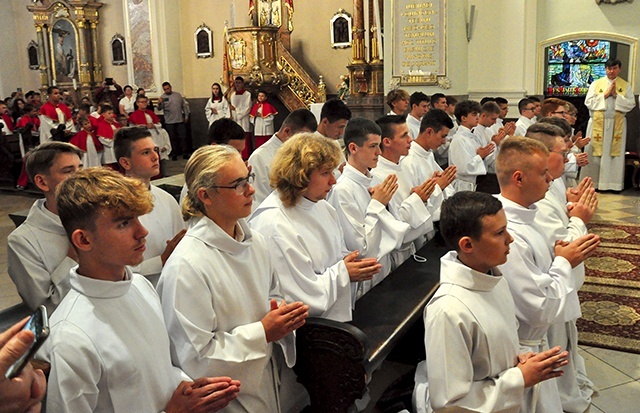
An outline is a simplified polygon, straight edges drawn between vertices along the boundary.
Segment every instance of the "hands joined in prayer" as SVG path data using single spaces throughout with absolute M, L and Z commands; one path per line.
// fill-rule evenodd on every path
M 571 242 L 568 242 L 560 240 L 556 241 L 554 249 L 555 251 L 555 255 L 563 257 L 568 260 L 572 267 L 574 268 L 583 262 L 587 258 L 593 254 L 600 243 L 600 236 L 593 234 L 587 234 Z
M 478 148 L 476 152 L 483 159 L 484 159 L 489 155 L 494 152 L 496 147 L 494 143 L 492 142 L 487 145 L 483 147 Z
M 358 259 L 359 251 L 356 250 L 345 256 L 343 260 L 345 264 L 350 277 L 351 282 L 363 281 L 372 279 L 374 275 L 380 272 L 382 265 L 378 263 L 377 258 L 366 258 Z
M 598 203 L 598 198 L 592 183 L 591 178 L 584 178 L 580 185 L 582 185 L 585 180 L 589 180 L 588 185 L 583 189 L 579 198 L 568 205 L 568 212 L 570 217 L 579 217 L 585 224 L 589 223 L 596 211 Z M 575 196 L 572 193 L 572 198 Z M 566 198 L 569 199 L 569 194 Z M 567 192 L 572 191 L 572 189 Z
M 421 198 L 423 202 L 427 202 L 428 198 L 430 197 L 434 190 L 437 182 L 436 178 L 432 178 L 428 179 L 420 185 L 416 187 L 412 188 L 411 192 L 417 194 Z
M 519 362 L 517 366 L 522 372 L 525 384 L 525 388 L 530 387 L 540 382 L 553 378 L 561 376 L 564 372 L 558 369 L 568 364 L 568 351 L 561 352 L 561 347 L 558 346 L 543 352 L 537 353 L 530 352 L 518 355 Z
M 456 176 L 457 169 L 455 165 L 451 165 L 441 172 L 435 172 L 433 176 L 436 180 L 436 184 L 440 187 L 441 190 L 444 190 L 448 185 L 452 183 Z
M 369 189 L 372 198 L 384 205 L 387 206 L 389 202 L 392 198 L 396 191 L 398 187 L 397 181 L 398 181 L 396 174 L 389 174 L 383 182 Z
M 240 387 L 240 382 L 229 377 L 202 377 L 192 382 L 182 381 L 174 392 L 168 404 L 165 409 L 166 413 L 181 413 L 194 412 L 199 413 L 219 411 L 224 408 L 233 400 L 237 397 Z
M 305 320 L 308 316 L 309 305 L 305 305 L 300 301 L 287 304 L 283 299 L 279 305 L 275 299 L 270 299 L 270 311 L 261 319 L 265 332 L 267 342 L 273 342 L 282 339 L 296 329 L 304 325 Z

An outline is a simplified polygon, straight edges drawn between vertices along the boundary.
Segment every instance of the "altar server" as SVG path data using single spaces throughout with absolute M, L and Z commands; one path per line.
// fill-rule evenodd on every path
M 282 300 L 278 281 L 265 239 L 249 227 L 244 220 L 251 212 L 253 176 L 243 162 L 238 151 L 226 145 L 208 145 L 195 150 L 184 169 L 188 193 L 182 204 L 183 217 L 190 220 L 187 233 L 165 265 L 158 286 L 164 315 L 170 335 L 172 360 L 191 376 L 227 374 L 242 381 L 242 389 L 238 397 L 226 408 L 225 412 L 280 412 L 278 366 L 272 357 L 274 342 L 282 347 L 287 367 L 295 365 L 295 337 L 292 332 L 304 324 L 309 308 L 300 301 L 287 303 Z
M 69 242 L 59 217 L 55 195 L 56 188 L 61 182 L 81 168 L 80 149 L 68 143 L 50 141 L 35 148 L 26 155 L 26 170 L 30 179 L 44 194 L 44 198 L 34 202 L 24 223 L 17 227 L 7 238 L 7 247 L 8 273 L 17 288 L 19 294 L 26 304 L 34 311 L 39 305 L 45 305 L 50 314 L 56 308 L 69 290 L 69 271 L 77 262 L 77 255 Z
M 157 284 L 162 268 L 185 233 L 185 226 L 179 205 L 171 194 L 156 186 L 151 184 L 151 178 L 158 175 L 160 170 L 158 149 L 149 131 L 146 127 L 133 126 L 120 129 L 116 132 L 114 142 L 114 151 L 120 166 L 127 176 L 140 180 L 149 190 L 153 199 L 153 209 L 147 214 L 140 216 L 140 221 L 149 232 L 146 238 L 146 249 L 144 253 L 144 261 L 133 270 L 147 278 L 155 285 Z
M 126 267 L 139 264 L 143 259 L 146 231 L 137 217 L 150 211 L 152 207 L 151 195 L 142 183 L 105 168 L 89 168 L 68 179 L 56 193 L 61 220 L 77 254 L 79 265 L 70 270 L 71 290 L 50 319 L 51 333 L 40 352 L 51 364 L 47 396 L 47 412 L 68 412 L 207 412 L 220 410 L 237 396 L 241 383 L 228 377 L 203 377 L 193 381 L 181 370 L 171 363 L 169 341 L 157 293 L 148 281 Z
M 552 324 L 563 321 L 567 310 L 574 304 L 571 299 L 575 286 L 575 278 L 572 270 L 592 254 L 600 243 L 599 237 L 590 233 L 571 242 L 556 241 L 553 252 L 549 250 L 548 241 L 534 220 L 537 212 L 536 202 L 544 198 L 552 178 L 548 171 L 548 149 L 541 143 L 529 138 L 512 137 L 503 142 L 497 161 L 497 169 L 501 192 L 498 198 L 502 203 L 508 222 L 507 226 L 515 241 L 507 260 L 500 268 L 508 282 L 515 303 L 519 326 L 518 333 L 521 345 L 530 348 L 534 353 L 547 349 L 546 332 Z M 534 394 L 538 394 L 536 412 L 558 412 L 563 410 L 556 382 L 550 381 L 540 384 Z
M 136 103 L 137 109 L 131 113 L 128 119 L 130 125 L 138 125 L 146 127 L 157 147 L 161 165 L 161 171 L 165 170 L 162 167 L 169 159 L 172 149 L 169 135 L 162 125 L 159 119 L 152 110 L 148 109 L 149 102 L 147 97 L 144 95 L 138 95 L 136 98 Z
M 352 288 L 356 288 L 356 299 L 358 299 L 387 276 L 391 270 L 391 252 L 400 247 L 407 233 L 410 229 L 409 225 L 396 219 L 386 208 L 397 188 L 397 178 L 393 173 L 377 186 L 372 184 L 373 178 L 368 170 L 376 167 L 380 155 L 381 131 L 378 125 L 369 119 L 356 118 L 351 120 L 345 129 L 344 137 L 347 154 L 347 162 L 342 174 L 329 194 L 328 201 L 336 210 L 340 225 L 344 233 L 346 246 L 350 250 L 359 250 L 361 256 L 377 258 L 382 266 L 381 271 L 370 280 L 352 284 Z
M 412 143 L 408 155 L 401 162 L 402 169 L 406 170 L 412 186 L 417 186 L 431 178 L 436 178 L 436 184 L 439 189 L 439 195 L 433 195 L 429 197 L 428 205 L 434 222 L 440 221 L 440 206 L 443 200 L 453 195 L 455 191 L 453 183 L 456 176 L 456 167 L 452 165 L 443 170 L 435 160 L 434 153 L 437 148 L 446 143 L 446 139 L 453 123 L 447 113 L 439 109 L 432 109 L 422 119 L 418 136 Z
M 71 136 L 75 131 L 71 112 L 67 106 L 61 102 L 61 93 L 59 88 L 55 86 L 50 86 L 47 90 L 48 100 L 41 107 L 39 112 L 41 125 L 40 128 L 40 143 L 46 142 L 55 138 L 60 141 L 64 140 L 64 136 Z
M 539 382 L 563 375 L 557 369 L 567 364 L 567 352 L 558 347 L 538 354 L 521 354 L 517 331 L 516 309 L 507 283 L 497 266 L 505 262 L 513 239 L 507 230 L 507 220 L 500 201 L 487 194 L 464 191 L 444 201 L 442 213 L 442 236 L 449 247 L 455 249 L 441 258 L 440 286 L 424 310 L 426 360 L 419 364 L 416 371 L 416 385 L 414 393 L 414 405 L 418 413 L 448 411 L 498 412 L 533 412 L 532 397 L 525 397 L 525 390 Z
M 287 141 L 277 153 L 272 165 L 270 180 L 274 190 L 256 210 L 250 220 L 251 227 L 266 237 L 276 270 L 287 300 L 301 300 L 310 306 L 309 315 L 340 321 L 350 321 L 352 308 L 356 298 L 352 295 L 351 283 L 369 280 L 382 269 L 376 258 L 359 258 L 360 252 L 347 250 L 335 209 L 324 200 L 336 181 L 332 173 L 341 158 L 339 150 L 333 141 L 316 134 L 305 133 L 297 135 Z
M 597 197 L 590 178 L 585 178 L 577 188 L 567 191 L 562 178 L 567 160 L 568 149 L 561 129 L 547 123 L 536 123 L 528 129 L 527 136 L 542 142 L 549 149 L 548 168 L 553 180 L 544 198 L 536 203 L 538 210 L 535 217 L 535 224 L 546 237 L 550 252 L 553 252 L 553 246 L 557 240 L 572 241 L 588 233 L 586 226 L 594 215 L 597 205 Z M 568 305 L 561 320 L 551 325 L 547 333 L 550 347 L 558 345 L 568 350 L 570 355 L 570 364 L 564 369 L 565 373 L 557 382 L 564 412 L 582 413 L 589 407 L 594 389 L 594 384 L 588 379 L 584 360 L 578 351 L 578 331 L 576 325 L 577 319 L 582 316 L 577 292 L 583 286 L 585 274 L 584 263 L 572 269 L 575 282 L 574 290 L 569 297 L 572 304 Z
M 435 178 L 429 178 L 417 186 L 413 186 L 407 170 L 403 169 L 400 162 L 400 158 L 407 155 L 412 142 L 404 116 L 392 115 L 386 115 L 375 121 L 381 127 L 382 137 L 381 146 L 382 152 L 377 165 L 371 172 L 376 183 L 381 183 L 391 174 L 397 175 L 398 188 L 389 203 L 389 209 L 395 218 L 409 224 L 412 229 L 410 239 L 406 239 L 402 245 L 392 253 L 393 270 L 414 254 L 417 249 L 425 243 L 428 237 L 433 235 L 432 211 L 428 208 L 427 203 L 432 195 L 440 196 L 440 190 L 437 186 Z

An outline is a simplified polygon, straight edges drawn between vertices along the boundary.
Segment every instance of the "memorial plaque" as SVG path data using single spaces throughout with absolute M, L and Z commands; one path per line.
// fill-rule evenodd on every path
M 400 79 L 400 84 L 438 84 L 438 76 L 446 76 L 446 61 L 445 0 L 422 1 L 418 0 L 394 0 L 392 12 L 393 31 L 392 76 Z

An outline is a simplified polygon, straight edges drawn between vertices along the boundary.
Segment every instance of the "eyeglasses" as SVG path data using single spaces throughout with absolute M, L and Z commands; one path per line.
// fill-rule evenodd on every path
M 562 155 L 564 160 L 566 160 L 568 159 L 569 151 L 567 150 L 563 151 L 550 151 L 554 153 L 560 154 Z
M 525 108 L 522 110 L 527 111 L 534 111 L 535 109 L 535 107 L 527 107 L 529 108 Z
M 552 114 L 560 114 L 564 116 L 569 114 L 567 113 L 569 112 L 563 111 L 554 111 L 556 112 L 552 112 Z
M 250 173 L 247 177 L 238 180 L 235 185 L 225 186 L 211 186 L 210 189 L 234 189 L 237 195 L 242 195 L 246 192 L 248 185 L 253 184 L 255 177 L 255 173 Z

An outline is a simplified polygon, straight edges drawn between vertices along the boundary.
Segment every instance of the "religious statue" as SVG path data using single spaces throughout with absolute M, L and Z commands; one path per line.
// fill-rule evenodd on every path
M 341 75 L 340 78 L 342 82 L 338 85 L 337 84 L 338 92 L 338 99 L 342 100 L 346 100 L 346 99 L 350 94 L 350 79 L 348 75 Z

